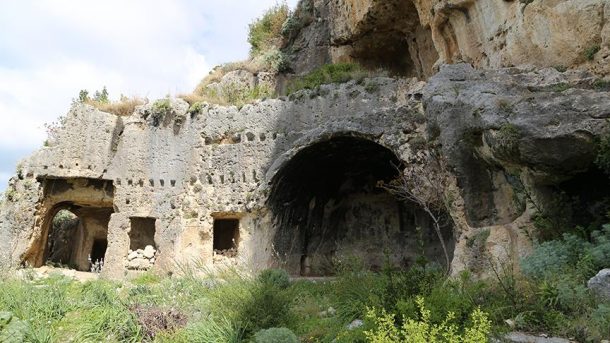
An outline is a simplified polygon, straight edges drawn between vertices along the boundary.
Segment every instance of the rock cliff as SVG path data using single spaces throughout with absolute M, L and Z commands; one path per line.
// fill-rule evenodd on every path
M 238 107 L 206 104 L 195 108 L 178 98 L 139 106 L 130 116 L 117 116 L 86 105 L 74 105 L 54 140 L 20 164 L 0 209 L 0 264 L 42 266 L 54 252 L 52 220 L 60 210 L 69 210 L 80 219 L 72 252 L 59 262 L 84 271 L 97 261 L 88 261 L 104 247 L 102 273 L 115 278 L 150 268 L 169 273 L 192 264 L 211 266 L 239 265 L 255 269 L 279 264 L 295 275 L 328 275 L 337 262 L 358 254 L 371 269 L 381 268 L 386 258 L 403 267 L 411 266 L 421 254 L 433 262 L 445 263 L 439 233 L 449 251 L 452 273 L 467 269 L 483 277 L 491 264 L 513 263 L 530 251 L 532 238 L 541 235 L 540 220 L 554 218 L 553 227 L 587 225 L 602 217 L 610 179 L 595 164 L 599 140 L 610 135 L 610 87 L 603 77 L 608 75 L 610 25 L 605 18 L 610 2 L 601 0 L 567 1 L 552 0 L 518 1 L 303 0 L 285 26 L 284 50 L 296 75 L 329 62 L 354 61 L 370 69 L 382 68 L 392 75 L 327 85 Z M 400 201 L 382 187 L 410 168 L 432 176 L 443 195 L 443 205 L 436 214 L 445 218 L 438 232 L 422 203 Z M 234 71 L 217 84 L 232 78 L 248 84 L 257 82 L 249 72 Z
M 610 2 L 606 0 L 529 0 L 513 1 L 467 0 L 305 0 L 301 2 L 289 27 L 291 31 L 284 49 L 292 58 L 292 65 L 296 73 L 302 73 L 324 63 L 343 61 L 355 61 L 374 68 L 381 67 L 401 75 L 426 78 L 434 74 L 442 64 L 462 62 L 470 63 L 478 68 L 491 68 L 510 67 L 523 64 L 531 64 L 541 67 L 583 67 L 599 75 L 609 74 L 610 50 Z

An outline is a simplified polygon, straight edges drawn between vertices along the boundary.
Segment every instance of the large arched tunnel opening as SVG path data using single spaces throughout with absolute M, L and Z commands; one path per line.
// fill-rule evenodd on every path
M 356 258 L 373 270 L 377 270 L 387 263 L 404 268 L 411 266 L 422 257 L 435 262 L 444 263 L 443 253 L 430 219 L 422 209 L 413 204 L 398 201 L 394 196 L 378 186 L 379 181 L 390 181 L 398 176 L 401 162 L 392 151 L 368 139 L 343 136 L 319 142 L 301 150 L 274 175 L 268 203 L 275 219 L 274 250 L 292 274 L 325 276 L 334 274 L 339 263 Z M 445 227 L 445 236 L 451 252 L 453 247 L 451 227 Z

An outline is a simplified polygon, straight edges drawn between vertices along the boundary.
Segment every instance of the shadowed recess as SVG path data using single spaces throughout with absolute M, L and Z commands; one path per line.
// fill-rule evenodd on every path
M 430 224 L 426 215 L 413 205 L 400 202 L 384 190 L 377 187 L 378 181 L 388 181 L 396 177 L 400 161 L 392 151 L 372 141 L 353 137 L 338 137 L 311 145 L 299 152 L 279 170 L 272 181 L 272 188 L 268 202 L 275 219 L 276 234 L 274 240 L 274 247 L 280 258 L 284 259 L 288 270 L 294 274 L 309 275 L 329 275 L 334 273 L 337 262 L 356 256 L 372 269 L 380 269 L 386 259 L 405 267 L 415 262 L 417 252 L 417 227 L 429 228 Z M 428 235 L 428 230 L 424 230 L 423 240 L 434 242 L 434 238 Z M 432 242 L 430 247 L 436 249 Z

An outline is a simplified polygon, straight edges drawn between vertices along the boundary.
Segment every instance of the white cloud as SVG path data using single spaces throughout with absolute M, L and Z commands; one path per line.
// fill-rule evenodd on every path
M 106 85 L 112 97 L 121 94 L 143 96 L 153 98 L 190 91 L 214 64 L 247 58 L 248 46 L 246 41 L 248 24 L 274 4 L 276 0 L 135 0 L 77 1 L 65 0 L 0 0 L 0 116 L 0 151 L 29 152 L 40 146 L 45 137 L 44 123 L 51 122 L 67 111 L 71 100 L 82 89 L 97 90 Z M 0 190 L 5 184 L 6 174 L 15 169 L 0 157 Z M 289 4 L 294 7 L 296 0 L 290 0 Z

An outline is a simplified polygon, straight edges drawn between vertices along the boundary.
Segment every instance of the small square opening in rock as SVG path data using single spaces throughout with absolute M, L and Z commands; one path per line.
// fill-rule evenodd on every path
M 237 250 L 239 239 L 239 219 L 233 218 L 215 218 L 213 228 L 213 250 L 218 251 Z

